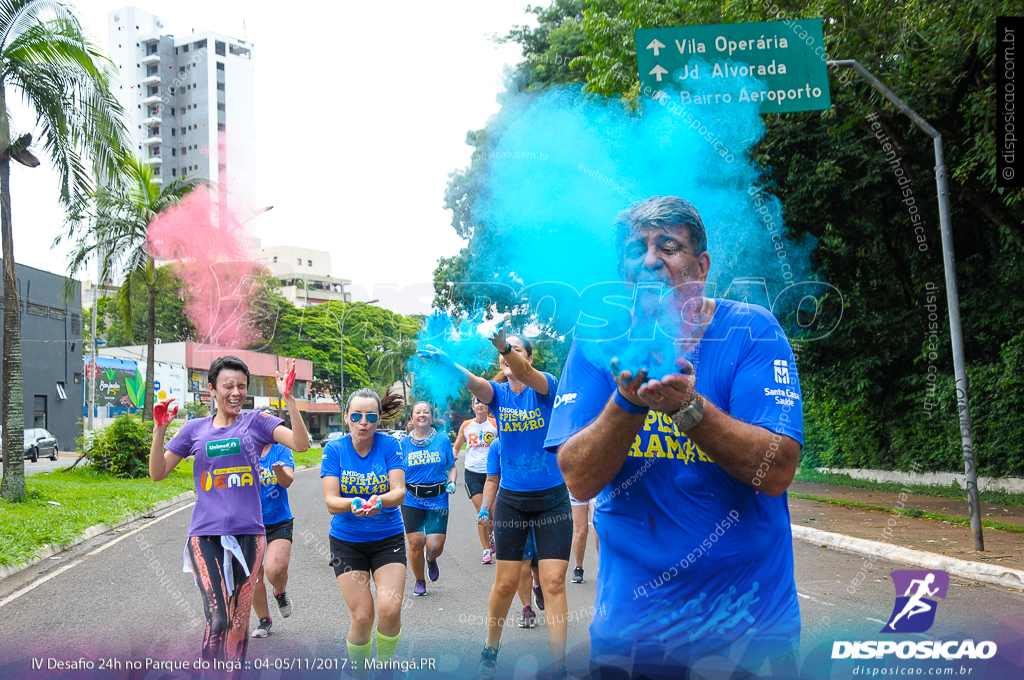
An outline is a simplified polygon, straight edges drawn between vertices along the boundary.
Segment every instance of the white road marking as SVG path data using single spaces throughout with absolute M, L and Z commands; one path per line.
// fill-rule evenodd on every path
M 0 600 L 0 608 L 38 587 L 48 581 L 82 563 L 89 557 L 96 555 L 126 538 L 147 528 L 181 511 L 191 507 L 195 503 L 193 502 L 165 514 L 143 525 L 112 540 L 93 550 L 77 561 L 63 566 L 40 579 Z
M 808 595 L 802 594 L 798 592 L 797 594 L 799 598 L 800 597 L 822 604 L 829 606 L 835 606 L 835 604 L 821 601 L 813 597 Z

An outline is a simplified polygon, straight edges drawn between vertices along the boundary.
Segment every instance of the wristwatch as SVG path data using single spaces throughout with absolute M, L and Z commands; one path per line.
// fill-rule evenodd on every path
M 703 417 L 703 398 L 700 394 L 695 392 L 695 399 L 685 405 L 672 415 L 672 421 L 679 430 L 684 432 L 700 423 Z
M 512 352 L 513 348 L 510 343 L 507 342 L 504 350 L 499 350 L 499 352 L 502 356 L 506 356 L 510 353 Z

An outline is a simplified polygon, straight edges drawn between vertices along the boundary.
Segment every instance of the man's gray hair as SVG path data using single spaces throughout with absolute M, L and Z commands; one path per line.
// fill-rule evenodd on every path
M 674 196 L 654 196 L 637 203 L 620 212 L 616 221 L 616 240 L 621 256 L 623 252 L 626 238 L 644 228 L 658 228 L 665 229 L 672 226 L 685 228 L 693 255 L 698 256 L 707 250 L 707 238 L 705 228 L 699 213 L 693 205 L 684 199 Z

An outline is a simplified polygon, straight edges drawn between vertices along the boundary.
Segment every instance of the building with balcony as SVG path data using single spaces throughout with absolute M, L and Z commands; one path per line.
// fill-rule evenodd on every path
M 233 196 L 252 196 L 255 184 L 255 114 L 253 46 L 246 41 L 209 31 L 193 33 L 179 38 L 167 33 L 163 19 L 136 7 L 125 7 L 108 13 L 109 55 L 119 72 L 119 80 L 112 88 L 126 113 L 137 156 L 150 163 L 159 182 L 166 183 L 176 178 L 190 176 L 212 180 L 221 191 L 216 200 L 240 215 L 246 212 L 245 206 L 233 205 Z M 220 144 L 221 132 L 226 141 Z
M 287 245 L 280 245 L 263 247 L 258 239 L 252 241 L 252 259 L 268 268 L 280 280 L 283 295 L 295 306 L 314 305 L 326 302 L 352 302 L 351 293 L 345 289 L 352 281 L 334 277 L 329 252 Z

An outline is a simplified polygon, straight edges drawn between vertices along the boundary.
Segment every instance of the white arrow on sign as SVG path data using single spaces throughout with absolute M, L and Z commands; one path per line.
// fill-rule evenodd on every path
M 654 39 L 645 49 L 654 49 L 653 56 L 659 56 L 659 49 L 666 46 L 656 39 Z
M 654 68 L 649 72 L 649 75 L 655 75 L 658 82 L 662 82 L 662 75 L 668 73 L 668 71 L 659 65 L 656 64 Z

